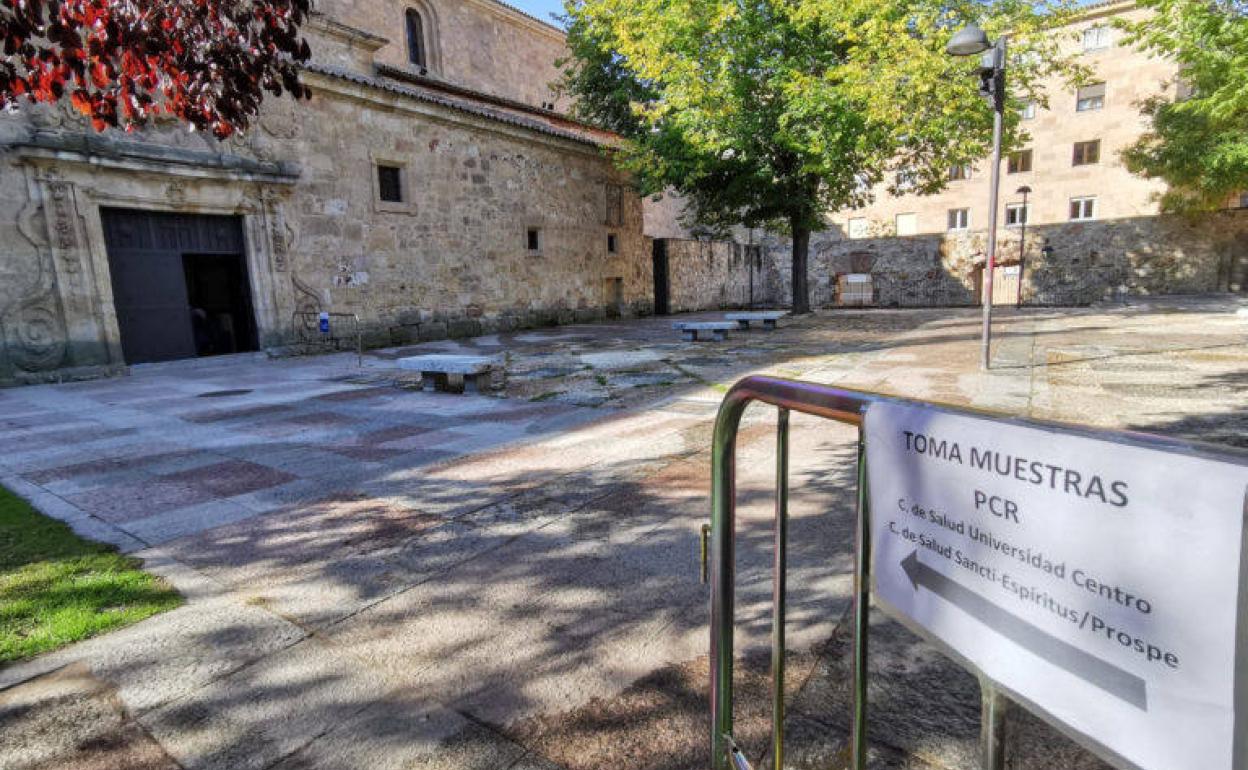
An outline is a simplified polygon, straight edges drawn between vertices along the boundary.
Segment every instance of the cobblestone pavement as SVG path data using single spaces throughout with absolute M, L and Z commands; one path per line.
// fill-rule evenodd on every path
M 978 371 L 978 313 L 970 310 L 832 312 L 786 321 L 780 331 L 735 334 L 725 343 L 679 341 L 667 318 L 556 328 L 374 352 L 359 366 L 350 354 L 279 360 L 248 357 L 137 367 L 129 378 L 0 391 L 0 481 L 82 532 L 134 553 L 189 596 L 186 606 L 118 632 L 0 670 L 0 768 L 646 768 L 666 770 L 706 767 L 706 592 L 697 580 L 697 530 L 708 514 L 710 424 L 725 387 L 745 374 L 762 372 L 1040 417 L 1118 426 L 1248 447 L 1248 302 L 1224 298 L 1159 299 L 1122 307 L 1001 312 L 992 372 Z M 793 430 L 790 608 L 790 763 L 794 768 L 843 766 L 848 721 L 847 612 L 852 535 L 852 431 L 796 415 Z M 973 767 L 978 721 L 976 682 L 911 635 L 880 616 L 872 654 L 873 764 L 882 768 Z M 739 736 L 755 759 L 764 756 L 768 737 L 766 645 L 769 623 L 773 411 L 751 406 L 740 440 Z M 494 352 L 507 358 L 508 384 L 496 397 L 420 393 L 394 364 L 402 354 L 434 352 Z M 1014 715 L 1010 730 L 1013 768 L 1101 768 L 1101 764 L 1029 717 Z

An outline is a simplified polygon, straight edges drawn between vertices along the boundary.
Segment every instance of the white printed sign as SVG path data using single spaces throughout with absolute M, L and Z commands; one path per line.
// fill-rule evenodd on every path
M 995 680 L 1071 728 L 1143 770 L 1231 770 L 1235 734 L 1234 692 L 1238 590 L 1248 474 L 1246 465 L 913 406 L 874 403 L 865 417 L 876 596 L 889 610 L 911 619 Z

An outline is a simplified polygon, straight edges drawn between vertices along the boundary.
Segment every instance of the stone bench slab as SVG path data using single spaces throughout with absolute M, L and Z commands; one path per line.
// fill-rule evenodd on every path
M 422 372 L 422 389 L 461 393 L 465 391 L 476 392 L 493 389 L 496 382 L 495 374 L 502 370 L 502 361 L 499 357 L 444 354 L 431 354 L 398 358 L 398 368 Z
M 727 321 L 735 322 L 741 330 L 749 330 L 751 321 L 762 321 L 764 329 L 771 330 L 776 329 L 778 320 L 786 315 L 788 311 L 751 311 L 747 312 L 739 312 L 727 313 L 723 316 Z
M 704 322 L 674 322 L 672 328 L 682 332 L 684 340 L 692 342 L 707 338 L 705 334 L 709 333 L 712 339 L 719 341 L 725 340 L 727 332 L 738 327 L 735 323 L 723 321 L 708 321 Z

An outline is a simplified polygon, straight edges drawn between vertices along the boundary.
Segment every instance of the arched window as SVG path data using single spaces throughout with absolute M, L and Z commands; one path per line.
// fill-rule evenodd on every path
M 419 12 L 409 8 L 405 13 L 409 61 L 414 65 L 421 68 L 427 68 L 427 59 L 426 55 L 423 23 Z

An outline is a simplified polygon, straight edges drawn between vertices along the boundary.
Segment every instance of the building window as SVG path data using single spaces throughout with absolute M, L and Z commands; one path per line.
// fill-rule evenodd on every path
M 1083 50 L 1086 52 L 1104 49 L 1109 47 L 1111 43 L 1111 31 L 1109 27 L 1101 25 L 1086 28 L 1082 35 Z
M 948 230 L 953 231 L 967 230 L 969 227 L 969 208 L 960 208 L 958 209 L 952 209 L 948 210 Z
M 1031 120 L 1035 118 L 1036 112 L 1036 101 L 1028 101 L 1020 108 L 1020 118 L 1023 120 Z
M 1077 93 L 1076 106 L 1076 110 L 1080 112 L 1096 110 L 1102 109 L 1104 105 L 1104 99 L 1106 91 L 1106 84 L 1103 82 L 1078 88 Z
M 541 248 L 541 233 L 540 228 L 527 228 L 526 235 L 526 243 L 528 251 L 532 253 L 540 252 Z
M 424 70 L 427 66 L 426 46 L 424 36 L 424 26 L 419 12 L 409 8 L 405 14 L 409 63 Z
M 617 253 L 618 249 L 618 244 L 617 235 L 613 233 L 609 233 L 607 236 L 607 249 L 608 253 L 613 254 Z
M 895 219 L 896 233 L 899 236 L 907 236 L 914 235 L 918 232 L 917 213 L 904 213 L 897 214 Z
M 972 172 L 972 166 L 969 164 L 959 164 L 951 167 L 949 173 L 948 177 L 950 181 L 957 181 L 970 179 Z
M 1100 148 L 1100 140 L 1093 140 L 1089 141 L 1079 142 L 1074 143 L 1072 165 L 1077 166 L 1095 164 L 1099 162 Z
M 1007 204 L 1005 208 L 1005 223 L 1007 227 L 1019 227 L 1027 223 L 1029 216 L 1029 204 L 1015 203 L 1013 204 Z
M 404 193 L 402 181 L 402 168 L 398 166 L 379 164 L 377 168 L 378 196 L 381 201 L 386 202 L 400 203 L 404 201 Z
M 1071 221 L 1086 221 L 1095 219 L 1096 211 L 1096 197 L 1092 196 L 1084 197 L 1072 198 L 1070 202 L 1070 215 L 1069 217 Z
M 1032 150 L 1028 149 L 1014 152 L 1009 154 L 1007 162 L 1007 173 L 1011 174 L 1029 172 L 1032 170 Z
M 855 217 L 849 219 L 847 225 L 847 233 L 849 238 L 854 239 L 866 238 L 868 235 L 868 220 L 864 217 Z
M 898 171 L 895 177 L 895 186 L 898 193 L 906 193 L 911 192 L 916 189 L 918 180 L 917 173 L 912 169 L 907 169 L 909 168 Z

